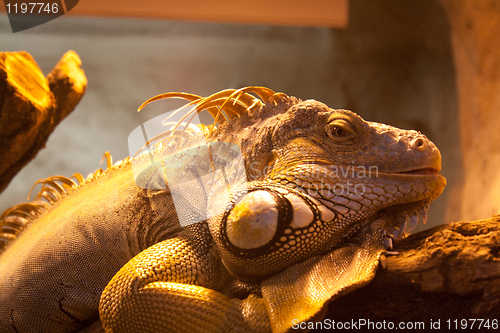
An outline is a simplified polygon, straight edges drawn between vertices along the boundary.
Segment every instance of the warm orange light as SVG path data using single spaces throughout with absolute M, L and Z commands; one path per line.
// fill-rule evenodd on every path
M 255 24 L 325 27 L 346 28 L 348 21 L 348 0 L 310 0 L 306 1 L 292 0 L 217 0 L 213 1 L 199 0 L 168 1 L 160 0 L 152 0 L 145 2 L 129 0 L 110 0 L 106 1 L 96 0 L 85 0 L 78 3 L 67 15 L 123 17 L 134 17 L 198 21 Z M 4 12 L 5 8 L 0 5 L 0 12 Z
M 30 56 L 17 53 L 11 53 L 10 56 L 5 58 L 6 73 L 9 73 L 8 81 L 16 90 L 28 100 L 35 104 L 35 110 L 45 110 L 51 103 L 49 94 L 47 92 L 50 90 L 46 79 L 34 61 L 31 62 L 23 60 L 23 56 Z M 42 120 L 42 117 L 37 116 L 37 123 Z

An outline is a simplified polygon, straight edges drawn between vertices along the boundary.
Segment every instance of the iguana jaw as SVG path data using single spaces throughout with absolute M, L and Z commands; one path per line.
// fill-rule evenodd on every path
M 418 184 L 425 184 L 428 190 L 433 191 L 424 198 L 413 201 L 407 196 L 400 200 L 410 200 L 405 202 L 401 202 L 383 207 L 359 224 L 369 224 L 373 221 L 380 219 L 381 215 L 387 221 L 383 227 L 393 236 L 396 238 L 404 237 L 404 234 L 412 231 L 418 224 L 420 220 L 425 224 L 427 220 L 427 213 L 430 203 L 438 197 L 444 189 L 446 184 L 446 180 L 443 176 L 439 174 L 441 164 L 439 160 L 432 165 L 416 169 L 398 172 L 377 172 L 377 179 L 388 182 L 398 182 L 402 185 L 407 184 L 411 185 Z
M 388 236 L 391 236 L 395 238 L 399 238 L 404 237 L 405 233 L 410 232 L 417 226 L 420 220 L 425 224 L 427 220 L 427 212 L 429 208 L 430 200 L 422 200 L 420 201 L 395 205 L 384 208 L 379 211 L 371 218 L 368 220 L 374 221 L 383 216 L 386 222 L 384 226 L 385 230 L 388 230 Z

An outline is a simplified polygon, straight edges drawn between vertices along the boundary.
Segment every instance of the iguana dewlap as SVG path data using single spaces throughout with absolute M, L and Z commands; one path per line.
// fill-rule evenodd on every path
M 408 222 L 413 229 L 421 215 L 425 223 L 429 204 L 444 190 L 445 180 L 440 174 L 441 158 L 438 148 L 421 133 L 365 121 L 353 112 L 332 109 L 314 100 L 303 101 L 262 87 L 249 87 L 236 90 L 226 90 L 205 98 L 185 93 L 164 94 L 153 99 L 183 97 L 197 107 L 182 119 L 187 120 L 196 112 L 207 111 L 214 117 L 216 125 L 201 129 L 175 126 L 155 140 L 155 153 L 139 155 L 112 166 L 109 158 L 107 171 L 100 170 L 86 180 L 77 174 L 74 180 L 58 176 L 41 181 L 44 186 L 34 201 L 11 208 L 0 217 L 0 332 L 78 332 L 100 318 L 107 332 L 289 332 L 296 321 L 322 320 L 328 304 L 337 297 L 370 282 L 378 265 L 379 259 L 392 237 L 402 235 Z M 243 173 L 247 180 L 244 186 L 198 182 L 186 188 L 184 206 L 174 205 L 172 193 L 163 175 L 175 169 L 174 175 L 197 174 L 201 170 L 216 171 L 218 163 L 233 152 L 217 142 L 238 146 L 244 159 L 244 169 L 227 164 L 223 171 L 225 181 Z M 206 209 L 224 208 L 222 212 L 202 221 L 182 227 L 178 217 L 193 215 L 191 198 L 201 191 L 212 199 Z M 188 146 L 196 131 L 202 133 L 209 144 L 200 148 Z M 165 156 L 157 169 L 151 168 L 151 157 Z M 133 167 L 142 166 L 145 171 L 138 178 Z M 208 164 L 200 159 L 201 154 L 209 156 Z

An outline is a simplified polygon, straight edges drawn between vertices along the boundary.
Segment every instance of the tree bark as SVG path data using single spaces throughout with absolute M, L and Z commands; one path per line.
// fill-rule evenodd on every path
M 38 151 L 44 147 L 48 138 L 59 122 L 73 110 L 80 100 L 86 90 L 87 80 L 83 71 L 80 67 L 81 63 L 80 59 L 74 51 L 67 51 L 46 79 L 33 58 L 27 52 L 0 52 L 0 192 L 6 188 L 12 178 L 31 160 L 35 157 Z
M 385 269 L 380 266 L 374 280 L 368 285 L 336 300 L 329 307 L 326 318 L 336 322 L 358 322 L 359 319 L 382 325 L 385 320 L 387 330 L 390 321 L 397 325 L 402 322 L 424 323 L 426 331 L 431 330 L 431 324 L 436 326 L 438 322 L 442 330 L 462 329 L 463 319 L 467 320 L 467 331 L 471 331 L 472 319 L 489 319 L 490 327 L 493 320 L 500 321 L 500 214 L 489 219 L 471 222 L 457 222 L 443 225 L 423 231 L 396 242 L 394 249 L 398 254 L 387 257 Z M 377 330 L 367 326 L 359 327 L 360 331 Z M 478 331 L 492 331 L 492 327 L 488 328 L 484 327 Z M 313 332 L 327 331 L 326 326 Z M 479 328 L 479 322 L 475 322 L 474 330 Z

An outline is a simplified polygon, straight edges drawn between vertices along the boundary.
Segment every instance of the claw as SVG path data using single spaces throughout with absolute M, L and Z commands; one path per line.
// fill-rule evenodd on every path
M 398 235 L 402 232 L 397 228 L 394 228 L 394 230 L 392 232 L 393 237 L 396 239 L 400 236 Z
M 396 240 L 397 239 L 404 238 L 405 236 L 405 231 L 407 223 L 406 221 L 406 217 L 402 219 L 399 226 L 394 228 L 392 232 L 392 234 Z
M 418 212 L 421 217 L 422 217 L 423 223 L 424 224 L 426 224 L 427 220 L 427 211 L 424 207 L 424 209 L 422 209 Z
M 404 234 L 407 225 L 406 221 L 406 217 L 400 224 L 399 228 L 402 234 L 403 232 Z
M 410 223 L 410 226 L 408 230 L 406 231 L 410 232 L 413 231 L 418 224 L 418 215 L 412 215 L 411 217 L 407 217 L 406 220 L 407 222 L 409 219 Z
M 385 269 L 387 266 L 387 259 L 385 255 L 383 254 L 381 254 L 380 257 L 380 262 L 383 269 Z
M 397 228 L 399 232 L 394 236 L 397 238 L 404 238 L 405 234 L 405 230 L 407 225 L 406 218 L 404 218 L 400 223 L 399 227 Z
M 386 237 L 385 239 L 384 237 L 384 242 L 385 248 L 390 249 L 392 250 L 393 248 L 393 242 L 392 238 L 388 237 Z

